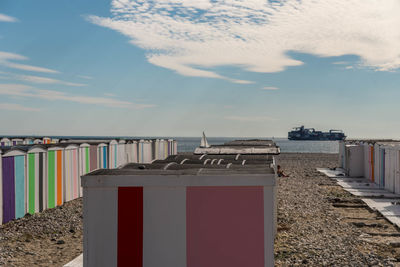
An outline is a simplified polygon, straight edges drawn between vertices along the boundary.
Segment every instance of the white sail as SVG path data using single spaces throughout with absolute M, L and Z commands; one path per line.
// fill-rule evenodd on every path
M 203 134 L 201 141 L 200 147 L 207 148 L 208 148 L 211 146 L 208 144 L 204 131 Z

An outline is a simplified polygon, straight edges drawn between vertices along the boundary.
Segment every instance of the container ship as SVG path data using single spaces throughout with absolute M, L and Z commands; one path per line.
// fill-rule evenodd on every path
M 293 128 L 293 130 L 289 132 L 288 133 L 288 139 L 291 140 L 319 140 L 323 141 L 336 140 L 344 140 L 346 137 L 342 130 L 331 130 L 328 132 L 317 131 L 313 128 L 305 128 L 304 126 L 300 126 L 300 127 Z

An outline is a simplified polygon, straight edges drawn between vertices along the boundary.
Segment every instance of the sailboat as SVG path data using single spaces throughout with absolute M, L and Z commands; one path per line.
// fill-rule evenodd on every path
M 204 131 L 203 130 L 203 135 L 201 141 L 200 147 L 205 148 L 209 148 L 210 146 L 207 141 Z

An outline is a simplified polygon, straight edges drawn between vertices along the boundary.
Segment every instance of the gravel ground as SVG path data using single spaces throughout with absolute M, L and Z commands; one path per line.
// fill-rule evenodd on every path
M 316 167 L 337 167 L 337 154 L 298 154 L 293 153 L 279 155 L 279 164 L 291 177 L 278 179 L 278 229 L 275 245 L 275 264 L 279 266 L 400 266 L 400 232 L 378 214 L 367 209 L 359 199 L 350 195 L 328 178 L 316 171 Z M 82 198 L 67 203 L 60 207 L 14 221 L 0 226 L 0 266 L 61 266 L 78 256 L 82 251 Z
M 0 226 L 0 266 L 62 266 L 82 253 L 82 198 L 64 204 L 63 206 L 48 210 L 31 216 L 27 215 L 23 218 L 8 223 Z
M 275 260 L 276 266 L 295 266 L 299 265 L 308 266 L 399 266 L 400 256 L 399 246 L 400 242 L 399 231 L 392 225 L 376 213 L 368 210 L 358 198 L 352 196 L 334 183 L 333 181 L 315 170 L 318 167 L 336 167 L 338 160 L 337 154 L 292 154 L 280 154 L 279 163 L 285 172 L 289 173 L 290 177 L 278 179 L 278 232 L 275 243 Z

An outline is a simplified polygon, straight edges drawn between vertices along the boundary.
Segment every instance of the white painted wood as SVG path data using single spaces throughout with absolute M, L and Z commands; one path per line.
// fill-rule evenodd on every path
M 65 265 L 63 266 L 66 267 L 83 267 L 83 254 L 80 254 L 79 256 Z
M 102 267 L 117 266 L 117 242 L 118 220 L 118 191 L 116 187 L 112 188 L 88 188 L 84 187 L 84 212 L 83 216 L 84 230 L 84 267 Z M 102 254 L 102 258 L 98 256 Z
M 159 266 L 168 267 L 186 267 L 186 187 L 144 187 L 143 193 L 143 267 L 150 267 Z
M 89 174 L 82 178 L 82 183 L 84 187 L 110 187 L 133 186 L 223 186 L 227 185 L 232 186 L 275 186 L 275 174 L 258 174 L 214 175 L 107 175 L 101 176 L 101 180 L 98 176 Z

